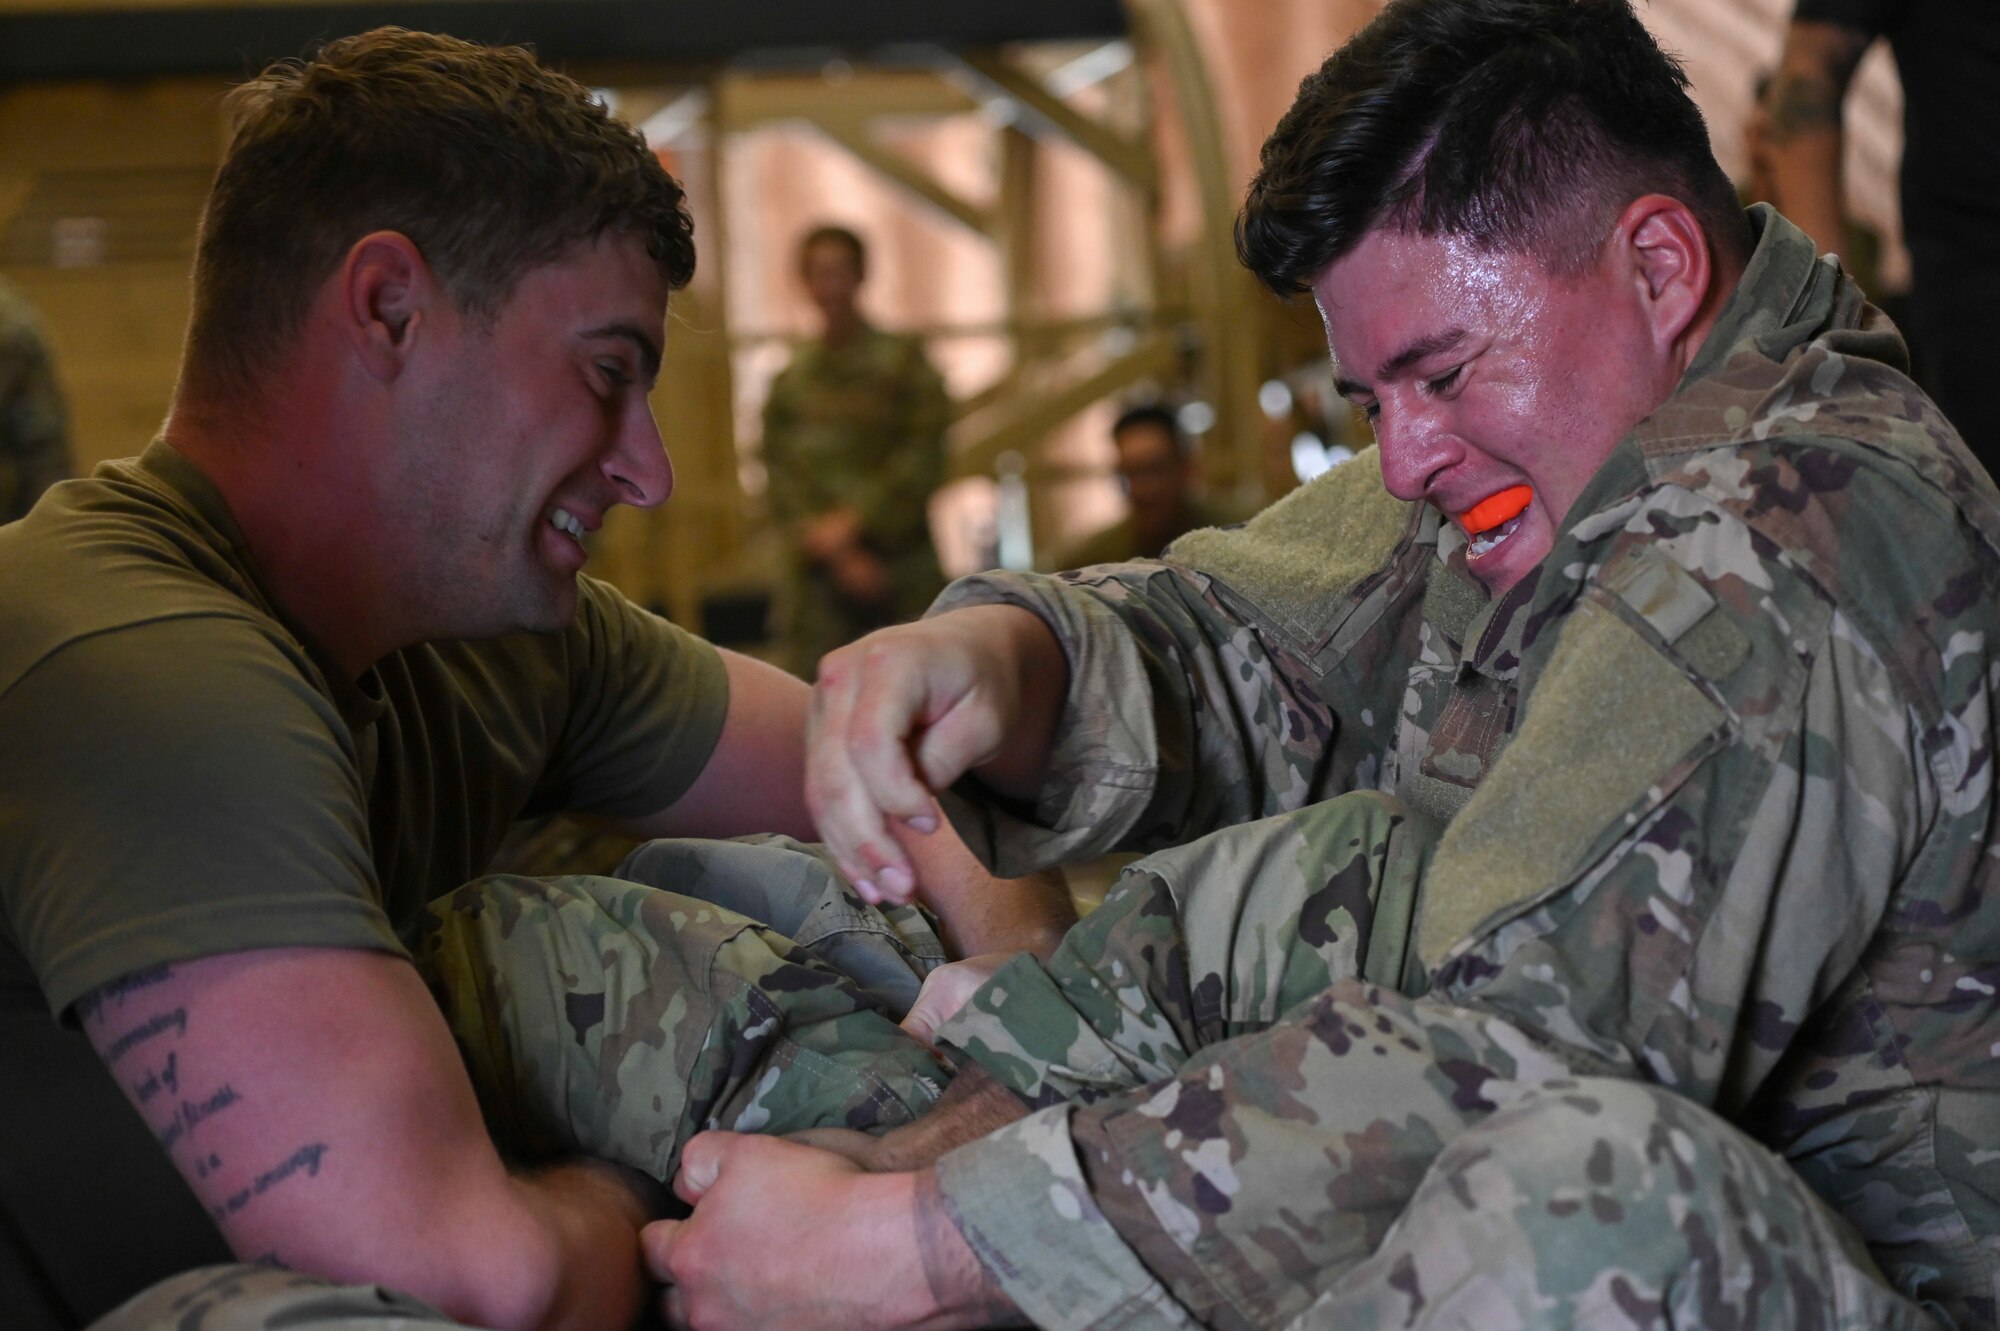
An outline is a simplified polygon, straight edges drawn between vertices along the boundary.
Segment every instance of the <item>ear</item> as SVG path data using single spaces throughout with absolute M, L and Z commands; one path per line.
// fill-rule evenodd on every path
M 1626 267 L 1633 290 L 1652 329 L 1656 345 L 1664 349 L 1673 348 L 1695 324 L 1708 300 L 1714 275 L 1713 256 L 1702 225 L 1685 203 L 1666 195 L 1648 194 L 1636 199 L 1623 210 L 1612 230 L 1612 244 Z
M 443 293 L 441 285 L 414 242 L 400 232 L 380 231 L 361 238 L 349 250 L 338 275 L 341 329 L 361 365 L 376 379 L 389 383 L 401 373 L 431 310 Z

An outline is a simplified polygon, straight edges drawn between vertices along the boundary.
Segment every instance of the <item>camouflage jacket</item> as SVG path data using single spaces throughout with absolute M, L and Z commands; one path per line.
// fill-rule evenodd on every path
M 72 474 L 65 405 L 58 389 L 47 347 L 32 310 L 9 285 L 0 281 L 0 523 L 22 517 L 49 486 Z
M 784 526 L 843 505 L 859 512 L 865 541 L 881 556 L 894 557 L 914 549 L 929 551 L 926 500 L 944 479 L 944 434 L 951 406 L 943 384 L 916 339 L 865 327 L 852 342 L 833 349 L 818 343 L 806 344 L 774 382 L 764 412 L 763 454 L 773 515 Z
M 1991 1325 L 2000 1258 L 2000 908 L 1992 712 L 2000 630 L 2000 502 L 1953 430 L 1905 376 L 1899 336 L 1797 228 L 1759 207 L 1760 244 L 1736 292 L 1674 396 L 1623 440 L 1571 512 L 1541 568 L 1493 603 L 1464 573 L 1461 538 L 1430 509 L 1390 499 L 1370 454 L 1303 488 L 1237 532 L 1197 533 L 1156 563 L 1053 578 L 989 576 L 956 584 L 938 607 L 1009 601 L 1042 614 L 1066 649 L 1073 678 L 1052 779 L 1031 808 L 981 802 L 952 809 L 961 831 L 1006 873 L 1112 848 L 1149 849 L 1365 787 L 1393 791 L 1445 824 L 1422 894 L 1402 989 L 1339 998 L 1424 1034 L 1374 1050 L 1368 1100 L 1408 1107 L 1379 1124 L 1383 1168 L 1417 1168 L 1513 1080 L 1577 1073 L 1647 1079 L 1714 1109 L 1779 1152 L 1859 1232 L 1894 1285 L 1960 1325 Z M 1274 1236 L 1311 1232 L 1315 1199 L 1341 1195 L 1347 1150 L 1300 1144 L 1281 1198 L 1252 1198 L 1212 1171 L 1230 1163 L 1184 1146 L 1156 1178 L 1077 1165 L 1156 1109 L 1056 1106 L 972 1149 L 1031 1156 L 1077 1186 L 1040 1204 L 1071 1223 L 1058 1246 L 989 1257 L 1024 1267 L 1104 1256 L 1102 1271 L 1151 1270 L 1183 1307 L 1282 1308 L 1289 1238 L 1258 1254 L 1203 1241 L 1198 1201 L 1224 1187 L 1234 1207 L 1267 1206 Z M 1233 1140 L 1225 1103 L 1203 1132 Z

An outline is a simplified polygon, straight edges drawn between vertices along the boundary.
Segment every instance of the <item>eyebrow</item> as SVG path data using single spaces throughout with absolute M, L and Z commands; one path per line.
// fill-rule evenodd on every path
M 639 325 L 621 322 L 616 322 L 588 330 L 583 335 L 587 338 L 621 338 L 632 343 L 639 355 L 648 385 L 656 381 L 661 366 L 662 354 L 657 342 Z
M 1467 331 L 1461 327 L 1453 327 L 1419 338 L 1403 347 L 1381 364 L 1376 373 L 1376 382 L 1393 379 L 1417 363 L 1455 347 L 1467 337 Z M 1374 391 L 1367 385 L 1350 379 L 1336 378 L 1335 390 L 1343 396 Z

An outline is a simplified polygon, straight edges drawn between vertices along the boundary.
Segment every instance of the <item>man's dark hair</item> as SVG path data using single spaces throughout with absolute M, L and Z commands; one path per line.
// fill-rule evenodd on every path
M 1590 264 L 1622 208 L 1645 193 L 1659 192 L 1680 199 L 1697 216 L 1717 252 L 1739 261 L 1747 256 L 1751 238 L 1732 185 L 1713 157 L 1706 128 L 1679 63 L 1662 51 L 1625 0 L 1392 0 L 1380 15 L 1301 83 L 1297 99 L 1266 142 L 1236 232 L 1239 256 L 1266 285 L 1282 295 L 1297 294 L 1378 226 L 1426 236 L 1461 235 L 1486 248 L 1534 255 L 1553 275 L 1575 275 Z
M 1147 402 L 1129 407 L 1120 414 L 1111 428 L 1111 436 L 1115 441 L 1129 429 L 1140 427 L 1154 427 L 1164 431 L 1172 445 L 1175 455 L 1184 460 L 1193 457 L 1193 444 L 1174 411 L 1163 403 Z
M 356 240 L 377 229 L 401 232 L 417 246 L 458 305 L 479 319 L 495 315 L 525 272 L 609 231 L 642 239 L 671 289 L 686 286 L 695 268 L 692 227 L 682 191 L 635 130 L 610 116 L 584 85 L 539 65 L 531 52 L 390 27 L 330 42 L 312 60 L 280 62 L 228 95 L 232 140 L 208 197 L 198 239 L 186 374 L 206 391 L 253 393 L 266 356 L 295 337 L 315 292 Z
M 866 245 L 860 236 L 849 228 L 835 224 L 821 224 L 808 231 L 799 242 L 797 253 L 802 272 L 807 255 L 815 248 L 823 244 L 834 244 L 846 248 L 852 259 L 855 273 L 858 278 L 866 278 L 867 256 Z

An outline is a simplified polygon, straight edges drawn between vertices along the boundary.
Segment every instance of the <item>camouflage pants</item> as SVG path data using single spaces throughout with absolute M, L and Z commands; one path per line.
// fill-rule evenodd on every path
M 671 1181 L 682 1142 L 704 1127 L 779 1133 L 820 1125 L 880 1130 L 906 1121 L 932 1104 L 950 1073 L 893 1023 L 944 952 L 921 912 L 870 908 L 853 895 L 815 852 L 780 837 L 738 842 L 656 842 L 639 848 L 618 871 L 633 878 L 494 876 L 471 883 L 431 904 L 414 952 L 463 1053 L 490 1130 L 505 1154 L 527 1161 L 590 1153 Z M 92 1331 L 391 1331 L 450 1322 L 407 1294 L 248 1266 L 222 1266 L 191 1272 L 156 1285 L 94 1324 Z M 718 900 L 760 912 L 791 931 L 789 938 L 715 905 Z
M 943 944 L 925 911 L 915 906 L 872 906 L 854 894 L 821 849 L 776 834 L 727 841 L 663 839 L 641 844 L 617 867 L 612 876 L 704 901 L 769 927 L 848 978 L 898 1020 L 915 1000 L 924 976 L 947 959 Z
M 1004 1287 L 1040 1325 L 1069 1329 L 1135 1325 L 1494 1331 L 1570 1328 L 1916 1328 L 1936 1325 L 1883 1284 L 1860 1241 L 1782 1160 L 1711 1112 L 1650 1084 L 1579 1076 L 1499 1023 L 1412 1000 L 1421 983 L 1407 948 L 1433 832 L 1401 803 L 1369 792 L 1225 831 L 1137 862 L 1045 965 L 1017 957 L 938 1033 L 1045 1112 L 943 1162 L 942 1179 L 976 1243 L 1023 1273 Z M 1062 1158 L 1082 1165 L 1092 1190 L 1058 1212 L 1099 1210 L 1140 1259 L 1079 1260 L 1083 1226 L 1043 1236 L 1025 1219 L 1075 1180 Z M 1474 1077 L 1511 1056 L 1511 1080 Z
M 1034 1103 L 1131 1107 L 1122 1120 L 1171 1177 L 1185 1152 L 1159 1135 L 1189 1131 L 1202 1086 L 1255 1087 L 1228 1111 L 1263 1116 L 1254 1154 L 1230 1162 L 1242 1186 L 1203 1242 L 1212 1261 L 1240 1266 L 1241 1287 L 1284 1286 L 1284 1297 L 1211 1308 L 1177 1278 L 1175 1246 L 1146 1239 L 1160 1229 L 1151 1203 L 1100 1193 L 1106 1211 L 1180 1301 L 1147 1324 L 1367 1328 L 1916 1328 L 1933 1324 L 1882 1285 L 1860 1244 L 1779 1159 L 1699 1106 L 1637 1082 L 1543 1077 L 1468 1127 L 1434 1134 L 1418 1097 L 1392 1107 L 1357 1081 L 1343 1123 L 1394 1119 L 1395 1128 L 1316 1133 L 1287 1117 L 1295 1100 L 1327 1095 L 1321 1069 L 1300 1060 L 1281 1017 L 1319 1016 L 1364 1057 L 1374 1041 L 1417 1049 L 1424 1031 L 1399 1019 L 1362 1028 L 1351 997 L 1363 984 L 1391 991 L 1414 981 L 1407 945 L 1432 835 L 1399 803 L 1365 794 L 1231 830 L 1139 862 L 1045 966 L 1017 958 L 941 1034 Z M 627 890 L 505 879 L 447 899 L 438 915 L 464 989 L 443 995 L 482 1088 L 506 1087 L 522 1120 L 504 1132 L 663 1170 L 689 1120 L 647 1111 L 647 1074 L 711 1098 L 718 1123 L 779 1131 L 813 1117 L 893 1116 L 863 1079 L 817 1111 L 810 1081 L 717 1075 L 738 1032 L 698 1033 L 658 987 L 661 938 L 686 938 L 645 914 L 658 901 Z M 223 1267 L 158 1286 L 96 1331 L 157 1331 L 200 1309 L 202 1331 L 262 1331 L 278 1322 L 307 1331 L 393 1331 L 442 1318 L 372 1288 L 333 1289 L 284 1274 Z M 1008 1289 L 1045 1326 L 1086 1326 L 1095 1293 L 1071 1287 L 1073 1233 L 1053 1233 L 1049 1266 Z M 948 1187 L 1043 1188 L 1015 1155 L 984 1181 L 946 1159 Z M 798 965 L 768 941 L 748 958 L 702 945 L 707 967 Z M 802 1049 L 759 1055 L 789 1073 L 829 1050 L 806 1022 Z M 668 1050 L 630 1048 L 648 1023 L 669 1028 Z M 736 980 L 675 973 L 672 983 L 733 992 Z M 1415 1154 L 1383 1147 L 1397 1133 L 1428 1138 Z M 1180 1180 L 1170 1198 L 1195 1198 L 1207 1178 Z M 783 1000 L 792 1027 L 809 1013 Z M 1317 1188 L 1333 1160 L 1338 1186 Z

